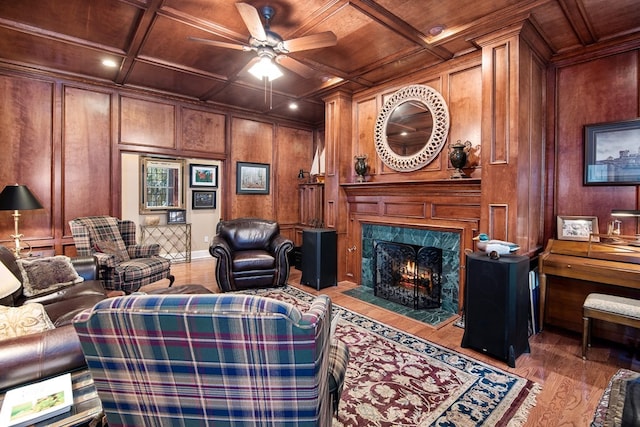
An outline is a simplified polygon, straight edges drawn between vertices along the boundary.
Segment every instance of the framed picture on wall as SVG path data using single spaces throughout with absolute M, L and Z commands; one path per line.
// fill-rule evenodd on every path
M 585 146 L 584 167 L 584 185 L 640 185 L 640 119 L 626 121 L 587 125 L 584 129 Z
M 208 187 L 217 188 L 218 166 L 212 165 L 190 164 L 190 187 Z
M 269 194 L 270 188 L 270 164 L 237 162 L 236 193 L 239 194 Z
M 192 193 L 192 209 L 216 209 L 216 191 L 195 191 L 195 189 Z
M 591 234 L 599 234 L 598 222 L 598 218 L 591 216 L 557 216 L 557 238 L 560 240 L 589 241 L 591 237 Z M 599 241 L 596 239 L 592 239 L 592 241 Z
M 182 224 L 186 223 L 186 211 L 184 210 L 168 210 L 167 213 L 167 224 Z

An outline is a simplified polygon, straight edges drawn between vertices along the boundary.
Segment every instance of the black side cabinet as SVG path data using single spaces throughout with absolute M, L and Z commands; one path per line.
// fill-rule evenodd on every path
M 465 329 L 461 345 L 464 348 L 472 348 L 505 361 L 510 367 L 515 368 L 515 361 L 520 354 L 530 352 L 528 337 L 529 291 L 528 279 L 529 265 L 529 258 L 525 256 L 505 255 L 493 260 L 485 253 L 469 253 L 466 259 L 465 318 Z
M 332 229 L 304 229 L 303 233 L 302 256 L 302 272 L 301 283 L 312 287 L 318 290 L 330 286 L 337 286 L 337 238 L 336 231 Z

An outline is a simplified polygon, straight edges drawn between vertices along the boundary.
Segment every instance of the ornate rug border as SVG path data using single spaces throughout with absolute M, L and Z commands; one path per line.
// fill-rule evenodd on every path
M 333 304 L 333 315 L 340 315 L 341 319 L 345 320 L 376 334 L 382 338 L 398 343 L 411 350 L 432 358 L 446 365 L 477 377 L 474 387 L 478 389 L 477 392 L 482 393 L 490 389 L 492 393 L 500 394 L 499 405 L 482 421 L 482 425 L 518 427 L 524 425 L 532 408 L 536 405 L 536 399 L 543 387 L 539 384 L 501 369 L 425 339 L 406 332 L 359 313 L 354 312 L 337 304 Z M 243 292 L 258 294 L 279 291 L 285 292 L 307 303 L 317 296 L 293 286 L 288 285 L 280 288 L 257 289 Z M 493 389 L 487 382 L 487 378 L 504 381 L 505 387 L 498 390 Z M 464 402 L 456 401 L 443 413 L 457 411 Z M 470 388 L 469 392 L 474 393 Z

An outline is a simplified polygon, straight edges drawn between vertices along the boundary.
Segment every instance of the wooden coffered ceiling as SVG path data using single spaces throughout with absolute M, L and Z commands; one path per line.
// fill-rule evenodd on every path
M 127 87 L 144 88 L 265 114 L 289 118 L 309 124 L 322 123 L 324 114 L 322 96 L 338 87 L 353 92 L 372 87 L 399 76 L 446 61 L 478 49 L 475 39 L 528 17 L 546 40 L 555 56 L 561 57 L 589 51 L 590 46 L 599 43 L 625 44 L 640 38 L 640 0 L 254 0 L 244 1 L 259 9 L 267 4 L 276 10 L 270 28 L 286 40 L 331 30 L 338 38 L 335 46 L 292 53 L 288 56 L 314 70 L 307 79 L 283 68 L 284 76 L 273 82 L 272 109 L 266 100 L 264 84 L 248 73 L 245 66 L 256 53 L 216 47 L 188 40 L 189 36 L 230 43 L 246 44 L 249 34 L 232 0 L 1 0 L 0 5 L 0 62 L 113 83 Z M 104 59 L 113 59 L 118 66 L 109 69 L 101 64 Z M 432 35 L 431 29 L 444 25 L 443 33 Z M 288 110 L 291 100 L 300 104 L 297 111 Z

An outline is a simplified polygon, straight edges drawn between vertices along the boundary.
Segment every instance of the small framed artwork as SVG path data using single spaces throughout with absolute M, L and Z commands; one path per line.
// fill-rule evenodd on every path
M 181 224 L 186 223 L 186 211 L 184 210 L 168 210 L 167 213 L 167 224 Z
M 269 194 L 270 188 L 270 164 L 237 162 L 236 193 L 239 194 Z
M 190 164 L 190 187 L 208 187 L 217 188 L 218 166 L 212 165 Z
M 584 185 L 640 185 L 640 155 L 638 149 L 640 138 L 640 119 L 626 121 L 588 125 L 584 129 L 585 146 L 584 167 Z
M 192 191 L 192 209 L 216 209 L 216 191 Z
M 557 216 L 557 235 L 559 240 L 588 241 L 590 240 L 592 234 L 599 234 L 598 223 L 598 218 L 591 216 Z

